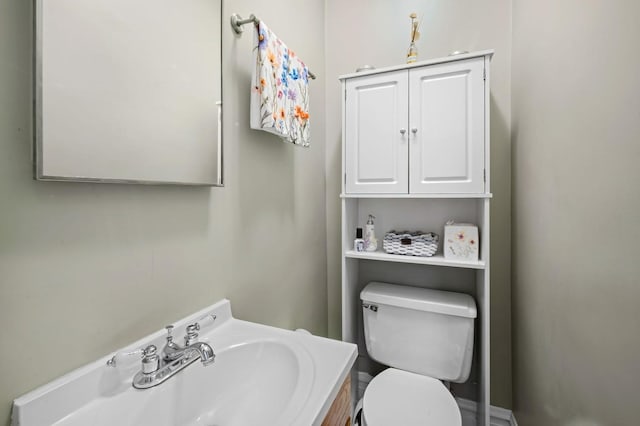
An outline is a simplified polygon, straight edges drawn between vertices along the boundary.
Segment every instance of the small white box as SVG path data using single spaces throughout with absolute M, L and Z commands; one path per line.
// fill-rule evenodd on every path
M 445 225 L 444 238 L 444 257 L 448 259 L 474 261 L 478 261 L 479 257 L 479 238 L 477 226 L 471 224 L 457 223 L 450 221 Z

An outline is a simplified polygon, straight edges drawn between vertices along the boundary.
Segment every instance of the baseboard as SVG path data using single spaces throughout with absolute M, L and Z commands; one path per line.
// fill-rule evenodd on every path
M 490 426 L 518 426 L 512 411 L 501 407 L 490 406 Z M 475 420 L 477 411 L 477 403 L 473 401 L 461 398 L 456 398 L 457 401 L 464 419 L 470 419 L 471 421 L 467 420 L 467 422 L 463 421 L 464 426 L 471 423 L 475 424 Z

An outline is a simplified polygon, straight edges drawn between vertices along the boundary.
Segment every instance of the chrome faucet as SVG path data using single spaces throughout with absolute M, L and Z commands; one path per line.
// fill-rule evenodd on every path
M 184 347 L 180 347 L 177 343 L 173 342 L 172 332 L 174 327 L 170 325 L 166 327 L 167 331 L 166 343 L 162 351 L 164 361 L 169 362 L 186 357 L 190 358 L 193 352 L 197 352 L 203 365 L 208 365 L 214 361 L 215 357 L 213 350 L 208 344 L 197 341 L 198 336 L 198 332 L 200 329 L 199 323 L 190 324 L 186 329 L 185 342 Z
M 159 385 L 180 371 L 199 359 L 206 366 L 212 364 L 215 359 L 215 354 L 211 346 L 206 343 L 197 341 L 199 331 L 200 327 L 198 323 L 194 323 L 186 327 L 185 345 L 182 347 L 173 341 L 172 331 L 174 327 L 170 325 L 166 327 L 167 331 L 166 343 L 162 351 L 162 359 L 157 354 L 157 348 L 153 345 L 148 346 L 143 352 L 142 365 L 142 369 L 134 376 L 133 383 L 134 388 L 145 389 Z

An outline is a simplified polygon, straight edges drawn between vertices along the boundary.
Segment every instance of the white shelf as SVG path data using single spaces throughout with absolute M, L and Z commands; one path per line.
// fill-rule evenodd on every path
M 345 257 L 350 258 L 382 261 L 404 263 L 452 267 L 474 269 L 485 269 L 487 263 L 481 260 L 477 261 L 464 261 L 448 259 L 445 259 L 442 254 L 438 254 L 431 257 L 426 257 L 412 256 L 389 254 L 381 251 L 371 252 L 357 252 L 353 250 L 347 250 L 345 253 Z
M 360 293 L 370 281 L 381 281 L 426 288 L 444 288 L 471 295 L 475 299 L 478 310 L 473 367 L 475 380 L 458 385 L 460 392 L 477 394 L 478 413 L 476 419 L 477 426 L 490 426 L 490 205 L 493 197 L 490 191 L 490 75 L 489 64 L 493 51 L 484 51 L 446 58 L 434 59 L 411 65 L 401 65 L 342 76 L 342 171 L 344 180 L 341 186 L 342 226 L 341 232 L 342 250 L 342 340 L 358 344 L 361 352 L 358 370 L 371 374 L 376 371 L 376 365 L 366 351 Z M 381 249 L 383 231 L 405 229 L 434 231 L 442 236 L 444 225 L 449 219 L 459 223 L 473 223 L 479 227 L 481 260 L 477 261 L 446 260 L 443 253 L 427 257 L 388 254 Z M 369 214 L 374 215 L 380 250 L 373 252 L 355 252 L 353 243 L 358 227 L 364 228 Z M 421 84 L 425 79 L 464 71 L 466 81 L 438 86 Z M 459 176 L 459 151 L 471 162 L 467 181 L 448 181 L 447 176 Z M 426 120 L 437 120 L 439 127 L 428 128 L 406 132 Z M 441 132 L 450 136 L 452 143 L 431 145 L 429 140 L 442 138 Z M 433 105 L 442 105 L 443 109 L 434 115 L 432 110 Z M 427 98 L 418 96 L 410 100 L 409 93 L 424 93 Z M 415 149 L 406 149 L 409 136 Z M 397 101 L 391 105 L 387 101 L 390 95 Z M 439 167 L 431 168 L 432 161 L 438 161 Z M 359 140 L 367 140 L 366 146 L 359 144 Z M 472 96 L 460 96 L 465 90 Z M 430 193 L 407 193 L 411 190 Z M 387 161 L 386 167 L 379 167 L 380 163 Z M 419 99 L 428 98 L 423 105 Z
M 490 193 L 446 193 L 424 194 L 403 194 L 391 193 L 387 194 L 381 193 L 360 193 L 356 194 L 348 193 L 343 193 L 339 196 L 344 199 L 351 198 L 384 198 L 407 199 L 424 199 L 428 198 L 435 199 L 443 198 L 482 199 L 489 199 L 494 196 Z

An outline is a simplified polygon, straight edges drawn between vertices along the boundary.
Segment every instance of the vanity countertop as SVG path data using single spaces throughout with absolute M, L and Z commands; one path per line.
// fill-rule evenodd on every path
M 207 367 L 196 362 L 157 386 L 142 390 L 131 387 L 132 377 L 141 368 L 138 356 L 118 357 L 119 363 L 115 368 L 106 366 L 112 354 L 65 375 L 15 400 L 12 416 L 12 426 L 58 425 L 63 426 L 96 425 L 130 425 L 151 424 L 160 426 L 185 425 L 240 426 L 250 424 L 267 424 L 274 426 L 320 425 L 357 358 L 357 347 L 353 344 L 236 319 L 232 316 L 230 302 L 225 299 L 175 323 L 175 329 L 181 331 L 189 324 L 214 314 L 215 322 L 201 330 L 199 340 L 212 346 L 216 354 L 215 362 Z M 122 354 L 153 344 L 162 349 L 167 333 L 159 331 L 122 349 L 118 353 Z

